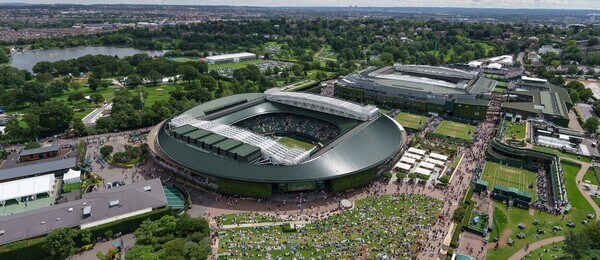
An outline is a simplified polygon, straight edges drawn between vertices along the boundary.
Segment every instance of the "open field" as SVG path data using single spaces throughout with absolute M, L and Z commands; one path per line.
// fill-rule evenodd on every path
M 403 257 L 415 258 L 418 238 L 424 233 L 423 228 L 431 223 L 439 213 L 440 201 L 421 196 L 385 196 L 357 201 L 354 208 L 313 223 L 298 227 L 294 230 L 285 230 L 280 226 L 229 229 L 220 231 L 219 254 L 230 254 L 230 258 L 251 258 L 266 259 L 268 255 L 275 259 L 279 256 L 288 256 L 285 258 L 306 258 L 345 259 L 362 253 L 367 255 L 366 259 L 375 259 L 378 253 L 383 253 L 393 257 L 391 250 L 410 253 Z M 232 218 L 222 217 L 229 224 Z M 246 219 L 236 214 L 236 218 Z M 410 215 L 413 221 L 407 221 Z M 245 248 L 245 255 L 240 254 Z
M 523 123 L 519 123 L 507 122 L 505 128 L 505 137 L 507 138 L 524 139 L 526 136 L 526 125 L 523 121 Z
M 428 119 L 427 117 L 419 115 L 402 112 L 395 117 L 396 122 L 397 121 L 404 127 L 416 130 L 420 129 L 426 122 Z
M 522 259 L 541 260 L 553 260 L 566 254 L 564 247 L 565 246 L 564 242 L 559 242 L 547 245 L 532 251 L 525 257 Z
M 470 125 L 451 121 L 444 120 L 438 125 L 433 133 L 450 137 L 470 141 L 474 140 L 472 136 L 475 129 L 475 126 Z
M 536 174 L 533 172 L 514 167 L 504 165 L 492 162 L 486 162 L 483 172 L 482 179 L 488 182 L 488 189 L 493 189 L 494 185 L 500 185 L 508 187 L 513 187 L 523 191 L 530 192 L 533 196 L 533 201 L 535 201 L 536 195 L 535 189 L 536 185 Z M 528 188 L 533 183 L 533 189 Z
M 316 146 L 312 144 L 292 138 L 288 137 L 281 137 L 278 141 L 278 142 L 290 147 L 294 147 L 302 149 L 307 151 L 310 150 Z

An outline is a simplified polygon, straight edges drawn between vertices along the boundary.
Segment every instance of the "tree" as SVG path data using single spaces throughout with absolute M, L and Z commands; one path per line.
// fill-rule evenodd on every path
M 573 256 L 577 259 L 579 259 L 584 255 L 590 250 L 590 240 L 588 236 L 579 234 L 571 231 L 565 236 L 565 251 Z
M 95 103 L 97 106 L 100 102 L 101 103 L 105 101 L 104 97 L 100 94 L 99 93 L 95 93 L 90 96 L 90 98 L 91 102 Z
M 449 178 L 448 176 L 444 176 L 440 178 L 439 177 L 439 181 L 444 184 L 448 184 L 450 179 Z
M 70 94 L 67 100 L 67 101 L 72 102 L 83 100 L 85 99 L 85 95 L 83 93 L 79 92 L 75 92 L 71 94 Z
M 73 239 L 76 235 L 76 233 L 73 229 L 65 227 L 56 229 L 49 233 L 45 239 L 44 238 L 43 249 L 55 259 L 64 259 L 73 254 L 75 250 L 75 243 Z
M 110 145 L 106 145 L 102 147 L 101 146 L 100 153 L 104 159 L 105 158 L 109 157 L 112 152 L 114 151 L 114 147 Z
M 42 146 L 39 143 L 35 142 L 29 142 L 28 144 L 27 142 L 24 148 L 24 150 L 29 150 L 39 148 Z
M 206 237 L 209 233 L 210 229 L 208 223 L 205 218 L 200 217 L 194 218 L 190 217 L 187 213 L 177 218 L 177 234 L 180 236 L 187 236 L 194 233 L 199 232 L 203 233 Z
M 47 90 L 42 84 L 35 82 L 27 82 L 19 89 L 17 96 L 17 101 L 21 103 L 34 103 L 40 105 L 46 101 L 50 100 L 50 95 Z
M 68 83 L 67 83 L 63 81 L 53 81 L 48 88 L 48 91 L 50 95 L 55 96 L 60 96 L 63 92 L 68 90 L 69 88 Z
M 68 129 L 73 118 L 73 111 L 65 103 L 58 101 L 52 101 L 40 106 L 34 106 L 29 109 L 25 115 L 24 120 L 28 125 L 34 136 L 47 136 L 63 132 Z
M 89 77 L 88 82 L 88 86 L 91 90 L 95 92 L 98 88 L 107 88 L 109 84 L 106 82 L 101 79 L 103 78 L 101 78 L 95 74 L 93 74 Z
M 569 91 L 569 95 L 571 99 L 574 102 L 572 103 L 576 103 L 580 102 L 580 96 L 579 92 L 573 89 L 570 89 Z
M 126 78 L 124 84 L 127 88 L 134 88 L 138 86 L 143 84 L 143 82 L 140 76 L 136 74 L 133 74 Z
M 467 213 L 466 211 L 467 211 L 468 204 L 466 203 L 464 203 L 454 211 L 452 218 L 454 221 L 461 222 L 464 218 Z
M 181 75 L 182 75 L 182 79 L 189 82 L 198 79 L 200 76 L 200 72 L 193 66 L 189 64 L 185 64 L 177 68 L 177 73 Z
M 163 77 L 163 75 L 157 71 L 156 70 L 152 70 L 148 73 L 147 77 L 149 81 L 150 81 L 152 85 L 157 85 L 162 81 Z
M 407 175 L 401 172 L 397 172 L 396 175 L 398 181 L 402 181 L 406 176 Z
M 591 117 L 583 124 L 583 128 L 589 133 L 593 134 L 597 132 L 600 125 L 600 119 L 599 121 L 598 117 Z
M 144 245 L 138 244 L 136 243 L 127 253 L 125 256 L 125 260 L 133 260 L 142 259 L 149 260 L 154 259 L 158 260 L 158 256 L 157 256 L 153 254 L 154 250 L 153 246 L 151 245 Z
M 82 243 L 87 244 L 91 243 L 92 234 L 88 229 L 84 229 L 79 231 L 79 236 Z

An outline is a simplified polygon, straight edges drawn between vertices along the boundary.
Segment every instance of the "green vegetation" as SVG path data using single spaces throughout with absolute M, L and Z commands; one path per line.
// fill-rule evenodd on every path
M 227 194 L 237 196 L 248 197 L 269 198 L 272 194 L 272 188 L 271 184 L 267 183 L 263 183 L 249 182 L 233 180 L 224 179 L 220 178 L 218 182 L 219 193 L 220 192 Z
M 488 182 L 488 189 L 493 189 L 495 185 L 499 185 L 507 187 L 513 187 L 523 191 L 530 192 L 533 196 L 533 201 L 535 201 L 536 195 L 536 174 L 533 172 L 518 168 L 504 165 L 492 162 L 486 162 L 483 170 L 482 179 Z M 534 188 L 529 188 L 531 186 Z
M 506 234 L 515 241 L 513 246 L 506 245 L 506 241 L 499 241 L 500 245 L 498 249 L 494 249 L 495 243 L 488 244 L 488 259 L 507 259 L 517 251 L 525 246 L 526 242 L 530 244 L 538 240 L 561 235 L 566 235 L 570 231 L 579 231 L 587 228 L 581 221 L 585 219 L 587 214 L 594 211 L 576 187 L 575 177 L 580 168 L 578 165 L 563 162 L 562 166 L 565 179 L 565 184 L 568 198 L 573 207 L 571 211 L 563 219 L 561 215 L 548 214 L 534 209 L 532 216 L 529 210 L 525 210 L 517 208 L 508 209 L 507 206 L 500 202 L 496 202 L 496 208 L 501 211 L 506 217 L 508 221 L 504 229 L 497 232 L 500 234 Z M 516 234 L 521 232 L 526 235 L 525 239 L 520 239 L 516 238 Z M 573 228 L 566 227 L 570 220 L 577 225 Z M 553 231 L 553 227 L 557 225 L 561 226 L 563 230 Z M 516 226 L 520 223 L 525 224 L 525 229 L 520 229 Z M 545 234 L 538 234 L 537 229 L 544 229 Z M 538 220 L 540 224 L 533 225 L 534 218 Z M 539 238 L 533 237 L 538 236 Z
M 401 113 L 397 115 L 394 119 L 399 122 L 402 126 L 410 129 L 417 130 L 421 129 L 427 121 L 428 119 L 427 117 L 419 115 L 402 112 Z
M 558 242 L 543 246 L 537 249 L 531 251 L 527 256 L 522 259 L 526 260 L 553 260 L 559 258 L 564 257 L 566 253 L 564 249 L 565 245 L 564 242 Z
M 293 147 L 302 149 L 308 151 L 315 147 L 313 144 L 296 139 L 289 137 L 282 137 L 278 139 L 278 142 L 290 147 Z
M 173 259 L 207 259 L 211 252 L 208 237 L 210 233 L 210 228 L 206 219 L 202 217 L 193 218 L 186 214 L 184 214 L 177 218 L 167 215 L 155 221 L 145 220 L 135 232 L 136 239 L 136 243 L 127 253 L 125 259 L 164 259 L 168 258 Z
M 431 223 L 439 213 L 440 201 L 422 196 L 402 196 L 386 195 L 381 197 L 368 198 L 357 201 L 354 208 L 315 222 L 286 229 L 288 232 L 284 232 L 281 226 L 274 226 L 255 228 L 238 228 L 225 230 L 220 234 L 219 253 L 228 253 L 240 258 L 239 253 L 246 244 L 260 245 L 262 248 L 252 247 L 246 247 L 246 258 L 263 258 L 267 252 L 274 257 L 287 255 L 293 257 L 317 257 L 331 258 L 333 248 L 342 254 L 334 258 L 347 258 L 362 252 L 368 252 L 367 258 L 375 258 L 378 253 L 382 252 L 387 253 L 391 250 L 401 250 L 410 252 L 409 258 L 415 258 L 418 238 L 423 232 L 421 226 Z M 409 214 L 421 216 L 411 221 L 400 221 L 407 218 Z M 377 215 L 382 217 L 364 218 L 365 213 L 373 216 Z M 396 235 L 389 234 L 384 230 L 396 230 Z M 341 244 L 347 244 L 346 250 L 339 251 Z M 383 219 L 389 220 L 393 218 L 397 221 L 388 221 L 382 224 Z M 368 249 L 378 248 L 378 250 L 364 250 Z M 402 236 L 403 240 L 395 239 Z M 380 247 L 381 242 L 386 246 Z M 224 219 L 231 219 L 225 215 Z M 295 253 L 292 247 L 296 247 Z M 263 249 L 274 246 L 270 249 Z
M 473 138 L 472 136 L 475 129 L 475 126 L 470 125 L 451 121 L 444 120 L 437 126 L 433 133 L 435 135 L 441 136 L 445 136 L 465 141 L 472 142 Z
M 82 184 L 81 182 L 79 182 L 75 183 L 63 184 L 62 189 L 62 193 L 66 193 L 77 190 L 81 190 Z
M 519 123 L 513 122 L 507 122 L 505 128 L 505 134 L 506 138 L 523 139 L 526 137 L 526 124 L 523 122 Z
M 583 178 L 583 181 L 587 183 L 589 182 L 590 184 L 595 185 L 600 185 L 600 183 L 599 179 L 595 170 L 590 168 L 585 174 Z
M 252 223 L 278 222 L 282 221 L 278 216 L 260 213 L 252 212 L 245 212 L 243 213 L 231 214 L 227 214 L 221 215 L 216 217 L 215 220 L 218 224 L 223 225 L 245 224 Z
M 147 144 L 145 143 L 140 146 L 136 146 L 126 145 L 125 147 L 125 151 L 115 153 L 109 158 L 108 162 L 116 164 L 120 166 L 127 167 L 132 167 L 139 163 L 143 163 L 148 160 L 148 155 Z
M 375 169 L 371 169 L 363 172 L 342 177 L 331 180 L 330 183 L 332 190 L 336 192 L 358 187 L 366 184 L 372 181 L 376 177 L 375 173 Z
M 501 234 L 500 232 L 502 232 L 505 228 L 505 227 L 508 222 L 507 218 L 503 211 L 498 208 L 498 206 L 495 206 L 494 210 L 493 221 L 493 228 L 491 233 L 490 234 L 490 238 L 493 239 L 497 237 L 499 238 Z

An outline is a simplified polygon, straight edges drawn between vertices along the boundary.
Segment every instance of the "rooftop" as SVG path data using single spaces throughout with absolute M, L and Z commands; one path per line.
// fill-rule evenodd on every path
M 44 173 L 48 173 L 67 169 L 72 168 L 76 166 L 76 158 L 70 158 L 66 159 L 34 164 L 29 165 L 25 166 L 16 167 L 0 170 L 0 181 L 26 177 L 40 174 Z
M 57 144 L 53 144 L 51 145 L 45 146 L 38 148 L 33 149 L 23 150 L 19 153 L 19 156 L 26 156 L 31 155 L 44 153 L 51 152 L 56 152 L 59 150 L 59 146 Z
M 159 179 L 138 182 L 110 189 L 102 190 L 85 194 L 82 199 L 58 204 L 48 207 L 37 209 L 8 216 L 0 217 L 0 230 L 4 230 L 4 235 L 0 236 L 0 244 L 4 244 L 46 234 L 57 228 L 66 227 L 74 227 L 107 219 L 149 208 L 159 208 L 167 206 L 168 202 Z M 84 207 L 91 208 L 91 216 L 84 218 L 83 213 Z M 119 205 L 110 207 L 109 202 L 119 200 Z M 143 189 L 148 186 L 152 187 L 149 191 Z

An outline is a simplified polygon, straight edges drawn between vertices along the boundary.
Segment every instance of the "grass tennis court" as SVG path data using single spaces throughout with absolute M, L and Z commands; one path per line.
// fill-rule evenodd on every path
M 533 201 L 537 200 L 536 199 L 536 194 L 535 190 L 536 184 L 536 174 L 533 172 L 515 167 L 500 164 L 491 162 L 486 162 L 483 172 L 482 179 L 488 182 L 488 189 L 493 189 L 494 185 L 499 185 L 516 188 L 520 190 L 528 192 L 533 195 Z M 528 188 L 530 184 L 533 184 L 533 189 Z
M 424 116 L 418 115 L 402 112 L 395 117 L 395 120 L 401 124 L 404 127 L 417 130 L 421 128 L 426 122 L 428 118 Z
M 286 145 L 290 147 L 294 147 L 302 149 L 307 151 L 312 149 L 316 145 L 288 137 L 283 137 L 278 140 L 279 143 Z
M 471 141 L 473 140 L 473 133 L 476 127 L 471 125 L 450 121 L 444 120 L 438 125 L 433 133 L 436 134 L 442 135 L 464 140 Z

